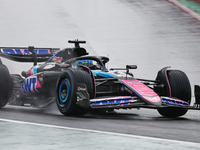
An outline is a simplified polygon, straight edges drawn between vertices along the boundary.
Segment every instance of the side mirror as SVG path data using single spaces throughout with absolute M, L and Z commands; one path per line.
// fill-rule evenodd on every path
M 137 65 L 126 65 L 126 69 L 137 69 Z

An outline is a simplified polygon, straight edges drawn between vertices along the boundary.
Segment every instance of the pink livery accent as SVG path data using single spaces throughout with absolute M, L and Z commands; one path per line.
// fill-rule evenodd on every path
M 149 101 L 154 102 L 158 102 L 162 99 L 158 96 L 148 97 L 149 96 L 144 96 L 142 97 Z
M 26 73 L 27 76 L 33 75 L 33 71 L 34 65 L 32 68 L 31 66 L 31 70 L 30 68 Z
M 171 98 L 171 88 L 168 77 L 167 72 L 167 70 L 171 67 L 169 67 L 165 70 L 165 74 L 167 82 L 169 88 L 170 96 Z
M 161 102 L 162 102 L 160 97 L 151 89 L 141 82 L 137 80 L 122 80 L 123 82 L 124 83 L 130 87 L 131 89 L 135 91 L 137 95 L 143 99 L 145 101 L 150 104 L 156 105 L 157 106 L 161 106 Z
M 94 89 L 94 98 L 96 98 L 96 83 L 94 75 L 92 71 L 90 69 L 91 74 L 92 74 L 94 86 L 93 85 Z

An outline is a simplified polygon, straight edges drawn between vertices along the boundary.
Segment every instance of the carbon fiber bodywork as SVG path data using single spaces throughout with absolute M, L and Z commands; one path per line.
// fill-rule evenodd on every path
M 23 77 L 16 75 L 11 75 L 13 81 L 14 87 L 12 99 L 8 103 L 18 105 L 28 105 L 40 107 L 44 107 L 55 101 L 57 92 L 58 84 L 60 81 L 60 75 L 64 73 L 66 70 L 73 69 L 84 70 L 90 75 L 93 85 L 92 93 L 93 97 L 89 94 L 87 85 L 80 82 L 82 80 L 78 78 L 78 74 L 76 78 L 80 81 L 76 84 L 76 104 L 82 108 L 87 109 L 117 109 L 138 108 L 142 107 L 147 108 L 152 108 L 156 109 L 167 108 L 199 109 L 199 101 L 197 102 L 195 107 L 191 106 L 187 101 L 171 96 L 171 89 L 167 71 L 169 67 L 165 67 L 159 71 L 156 80 L 136 79 L 129 70 L 138 68 L 136 65 L 128 65 L 124 68 L 112 68 L 109 70 L 104 66 L 109 60 L 109 58 L 100 56 L 87 56 L 87 51 L 79 46 L 79 43 L 84 43 L 84 41 L 71 41 L 71 43 L 75 43 L 75 48 L 66 48 L 62 50 L 47 48 L 39 49 L 35 49 L 32 47 L 22 49 L 20 48 L 10 48 L 2 47 L 0 55 L 7 58 L 18 61 L 30 61 L 34 62 L 34 66 L 30 70 L 21 72 Z M 43 61 L 47 61 L 42 64 L 37 64 L 37 62 Z M 199 92 L 197 92 L 196 97 L 199 97 Z M 66 81 L 66 86 L 70 86 Z M 28 49 L 29 53 L 25 54 Z

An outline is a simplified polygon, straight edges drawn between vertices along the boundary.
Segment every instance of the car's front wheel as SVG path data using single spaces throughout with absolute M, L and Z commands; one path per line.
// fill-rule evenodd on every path
M 165 96 L 174 97 L 182 100 L 187 102 L 189 105 L 191 101 L 191 88 L 189 80 L 186 74 L 183 72 L 179 70 L 165 70 L 165 74 L 162 74 L 161 71 L 159 75 L 159 72 L 156 80 L 159 80 L 161 84 L 164 84 L 164 89 L 162 89 L 162 93 L 160 93 L 161 96 Z M 158 109 L 158 111 L 162 116 L 167 117 L 177 117 L 185 115 L 187 113 L 188 109 L 180 108 L 176 108 L 172 107 L 170 108 L 166 107 L 168 108 L 162 108 Z M 168 80 L 168 83 L 165 81 Z M 166 77 L 163 77 L 164 76 Z
M 76 92 L 77 90 L 76 83 L 82 83 L 86 85 L 86 86 L 91 99 L 92 98 L 94 97 L 94 89 L 92 80 L 89 74 L 85 71 L 78 69 L 67 69 L 67 70 L 63 72 L 60 76 L 58 80 L 57 89 L 57 100 L 56 100 L 58 108 L 62 114 L 67 115 L 83 115 L 87 113 L 88 109 L 82 108 L 76 103 L 77 101 L 77 97 Z

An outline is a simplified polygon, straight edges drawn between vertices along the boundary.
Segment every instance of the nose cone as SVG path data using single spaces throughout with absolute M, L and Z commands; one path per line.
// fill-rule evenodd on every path
M 137 80 L 122 80 L 122 82 L 134 91 L 134 93 L 144 101 L 149 104 L 152 105 L 159 107 L 161 106 L 162 102 L 160 97 L 151 89 L 147 86 L 141 82 Z
M 143 97 L 147 103 L 148 103 L 155 106 L 160 107 L 162 103 L 161 98 L 158 96 L 143 96 Z

